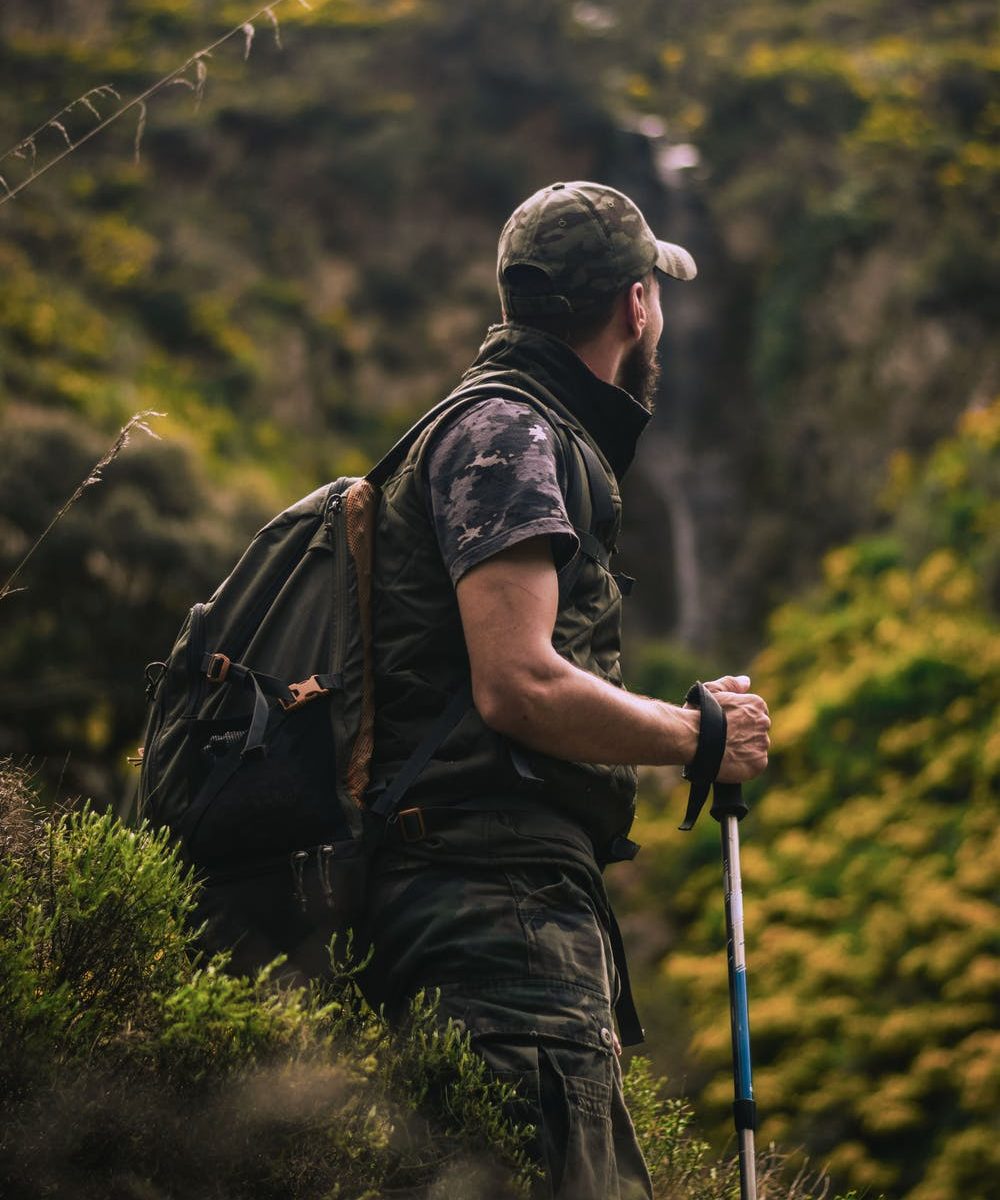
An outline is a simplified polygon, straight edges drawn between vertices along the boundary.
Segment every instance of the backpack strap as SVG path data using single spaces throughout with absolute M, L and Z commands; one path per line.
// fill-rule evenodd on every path
M 443 711 L 428 728 L 420 742 L 386 788 L 369 806 L 369 811 L 382 818 L 386 819 L 391 816 L 406 793 L 426 766 L 440 745 L 472 707 L 473 700 L 471 682 L 466 682 L 454 693 Z
M 588 558 L 610 570 L 610 553 L 595 531 L 609 526 L 614 519 L 614 504 L 604 471 L 592 447 L 568 425 L 560 423 L 559 427 L 567 454 L 577 463 L 577 470 L 568 470 L 567 509 L 579 542 L 579 553 L 564 566 L 559 573 L 560 601 L 565 600 L 571 592 L 583 567 L 583 559 Z
M 554 427 L 562 443 L 567 465 L 567 511 L 584 555 L 608 569 L 611 555 L 597 534 L 599 530 L 610 527 L 615 515 L 614 505 L 605 470 L 588 439 L 583 436 L 560 414 L 530 392 L 486 375 L 465 388 L 460 388 L 421 418 L 371 471 L 367 478 L 383 482 L 401 462 L 420 434 L 451 411 L 481 399 L 506 398 L 542 411 L 541 415 Z M 560 599 L 565 599 L 582 564 L 578 564 L 568 588 L 560 587 Z
M 402 462 L 421 434 L 447 414 L 476 400 L 488 398 L 497 393 L 489 387 L 477 384 L 466 388 L 459 388 L 423 414 L 370 470 L 365 478 L 377 488 L 381 488 Z

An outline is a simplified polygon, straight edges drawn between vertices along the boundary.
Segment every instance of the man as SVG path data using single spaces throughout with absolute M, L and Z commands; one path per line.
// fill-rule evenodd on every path
M 377 716 L 373 790 L 385 788 L 434 720 L 471 682 L 471 702 L 410 789 L 375 866 L 370 927 L 374 956 L 366 981 L 371 999 L 398 1017 L 419 988 L 440 989 L 440 1014 L 462 1022 L 495 1074 L 519 1085 L 519 1116 L 537 1127 L 535 1152 L 546 1173 L 542 1194 L 579 1200 L 649 1197 L 649 1179 L 622 1096 L 613 1009 L 617 1000 L 623 1040 L 638 1040 L 617 932 L 600 876 L 603 865 L 636 852 L 627 836 L 634 814 L 635 764 L 684 764 L 696 754 L 699 713 L 624 691 L 619 667 L 621 588 L 607 565 L 620 525 L 619 483 L 650 414 L 661 328 L 660 277 L 691 280 L 697 268 L 685 249 L 656 239 L 634 203 L 611 187 L 579 182 L 553 184 L 530 197 L 512 215 L 499 238 L 498 277 L 504 323 L 492 329 L 445 415 L 422 434 L 383 491 L 376 541 L 375 665 Z M 720 780 L 750 780 L 767 765 L 768 709 L 742 676 L 710 684 L 729 721 Z

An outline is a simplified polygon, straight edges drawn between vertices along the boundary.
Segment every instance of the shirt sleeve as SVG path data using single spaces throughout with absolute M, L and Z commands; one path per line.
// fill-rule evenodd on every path
M 454 585 L 473 566 L 525 539 L 540 535 L 550 535 L 557 570 L 577 551 L 578 540 L 566 510 L 564 496 L 566 472 L 561 443 L 552 426 L 531 406 L 499 398 L 484 400 L 466 410 L 436 438 L 428 456 L 428 478 L 431 515 L 444 562 Z

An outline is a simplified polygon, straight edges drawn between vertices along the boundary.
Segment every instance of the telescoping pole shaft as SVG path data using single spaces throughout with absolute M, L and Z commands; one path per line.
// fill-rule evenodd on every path
M 738 1138 L 741 1200 L 756 1200 L 755 1146 L 756 1110 L 752 1087 L 743 909 L 738 823 L 749 811 L 740 784 L 719 783 L 716 778 L 724 757 L 727 726 L 725 714 L 709 689 L 697 681 L 687 692 L 685 703 L 698 708 L 701 715 L 697 750 L 694 759 L 684 767 L 684 777 L 691 782 L 687 808 L 681 830 L 692 830 L 711 790 L 712 796 L 711 815 L 720 823 L 723 859 L 734 1086 L 734 1118 Z
M 755 1145 L 756 1107 L 753 1095 L 747 989 L 747 970 L 745 949 L 738 817 L 734 815 L 721 815 L 720 819 L 726 915 L 732 1049 L 734 1073 L 734 1116 L 738 1140 L 741 1200 L 756 1200 Z

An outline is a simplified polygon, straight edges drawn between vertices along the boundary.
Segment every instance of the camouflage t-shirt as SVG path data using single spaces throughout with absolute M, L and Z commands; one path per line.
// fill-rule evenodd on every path
M 427 460 L 431 514 L 444 562 L 454 585 L 472 567 L 517 543 L 537 535 L 551 535 L 554 562 L 558 569 L 573 556 L 579 544 L 565 506 L 566 469 L 562 444 L 552 427 L 532 406 L 494 397 L 469 407 L 438 436 Z

